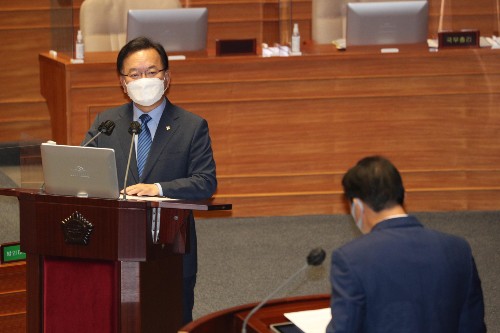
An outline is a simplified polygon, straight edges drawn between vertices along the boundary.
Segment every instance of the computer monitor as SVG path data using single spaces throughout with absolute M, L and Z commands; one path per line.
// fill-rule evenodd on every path
M 347 13 L 346 42 L 347 47 L 352 46 L 375 45 L 391 45 L 421 43 L 426 42 L 428 35 L 428 5 L 427 1 L 397 1 L 395 2 L 385 2 L 351 3 L 347 3 Z
M 127 20 L 127 42 L 139 36 L 147 37 L 158 43 L 162 44 L 167 52 L 202 51 L 206 49 L 208 20 L 208 8 L 178 8 L 174 9 L 155 9 L 129 10 Z

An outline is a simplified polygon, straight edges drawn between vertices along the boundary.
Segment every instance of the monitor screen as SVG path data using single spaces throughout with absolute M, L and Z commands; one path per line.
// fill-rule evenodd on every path
M 395 1 L 391 2 L 347 3 L 347 18 L 346 41 L 347 47 L 351 46 L 372 45 L 391 45 L 421 43 L 426 42 L 428 35 L 428 5 L 427 1 Z
M 167 9 L 129 10 L 127 21 L 127 42 L 137 37 L 147 37 L 158 43 L 162 44 L 167 52 L 202 51 L 206 49 L 207 36 L 208 14 L 207 8 L 177 8 L 175 9 Z

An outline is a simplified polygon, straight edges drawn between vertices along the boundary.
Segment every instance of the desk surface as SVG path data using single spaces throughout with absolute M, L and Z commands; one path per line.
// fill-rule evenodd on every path
M 294 297 L 272 300 L 253 315 L 248 322 L 247 333 L 273 333 L 269 327 L 272 324 L 288 321 L 283 313 L 311 310 L 325 308 L 330 306 L 330 295 L 325 294 L 321 295 L 314 295 Z M 248 314 L 257 304 L 248 304 L 219 311 L 196 320 L 182 328 L 178 333 L 237 333 L 241 332 L 241 328 L 244 320 Z

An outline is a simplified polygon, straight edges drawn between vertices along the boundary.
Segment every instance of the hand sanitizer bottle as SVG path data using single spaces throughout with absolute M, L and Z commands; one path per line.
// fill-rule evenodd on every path
M 291 55 L 301 55 L 300 46 L 300 35 L 298 25 L 298 23 L 294 23 L 294 24 L 291 41 Z
M 76 43 L 75 48 L 75 58 L 83 60 L 84 58 L 84 46 L 82 34 L 80 30 L 78 30 Z

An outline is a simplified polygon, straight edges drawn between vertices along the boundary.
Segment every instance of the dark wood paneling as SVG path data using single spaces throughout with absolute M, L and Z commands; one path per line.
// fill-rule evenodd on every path
M 5 332 L 14 333 L 25 333 L 26 331 L 26 314 L 22 313 L 20 314 L 14 314 L 9 316 L 1 317 L 0 318 L 0 326 Z
M 2 41 L 0 48 L 2 59 L 0 66 L 0 71 L 4 73 L 10 73 L 0 89 L 0 117 L 4 128 L 0 134 L 0 142 L 47 139 L 50 137 L 50 127 L 48 110 L 39 90 L 39 76 L 38 53 L 50 50 L 50 0 L 22 0 L 13 2 L 5 1 L 0 4 L 0 37 Z
M 10 113 L 9 105 L 3 103 L 14 103 L 22 107 L 27 103 L 40 102 L 35 109 L 29 108 L 26 112 L 27 119 L 22 125 L 14 121 L 7 122 L 5 127 L 9 129 L 0 135 L 0 141 L 12 141 L 19 140 L 19 131 L 44 140 L 51 137 L 50 131 L 45 125 L 49 115 L 39 91 L 37 55 L 51 48 L 50 20 L 51 0 L 22 0 L 13 2 L 5 1 L 0 4 L 0 37 L 2 41 L 0 48 L 3 60 L 0 69 L 3 73 L 11 71 L 14 63 L 16 73 L 15 80 L 11 80 L 0 92 L 0 110 L 4 113 Z M 275 26 L 278 14 L 277 1 L 224 0 L 212 1 L 200 0 L 181 0 L 183 6 L 198 7 L 204 6 L 210 9 L 209 46 L 217 39 L 232 38 L 255 37 L 260 41 L 269 42 L 275 29 L 268 27 Z M 460 1 L 446 2 L 444 27 L 463 28 L 478 28 L 487 36 L 498 29 L 498 21 L 494 13 L 496 9 L 493 2 L 488 0 Z M 311 0 L 294 2 L 294 19 L 300 23 L 303 41 L 310 39 Z M 437 31 L 441 1 L 433 0 L 430 4 L 430 33 Z M 84 0 L 75 0 L 73 4 L 74 8 L 74 25 L 78 26 L 79 7 Z M 39 120 L 45 124 L 38 125 Z M 448 18 L 452 15 L 453 19 Z
M 17 262 L 19 263 L 4 264 L 0 266 L 0 330 L 3 332 L 8 332 L 17 333 L 26 332 L 26 267 L 24 262 Z

